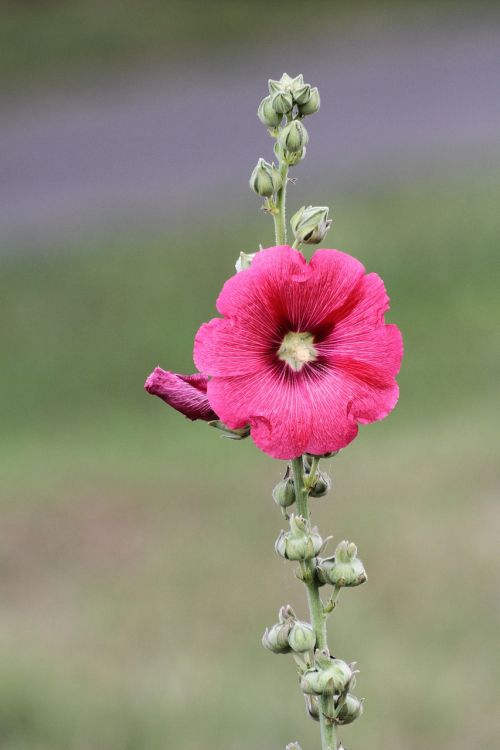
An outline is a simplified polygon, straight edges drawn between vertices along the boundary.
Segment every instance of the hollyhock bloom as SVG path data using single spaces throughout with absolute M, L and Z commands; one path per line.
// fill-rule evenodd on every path
M 356 436 L 359 423 L 369 423 L 383 418 L 392 410 L 398 400 L 398 386 L 395 380 L 402 357 L 402 340 L 398 327 L 383 323 L 389 300 L 382 281 L 377 274 L 366 274 L 363 266 L 357 259 L 336 250 L 324 249 L 316 251 L 308 264 L 300 252 L 287 246 L 278 246 L 259 251 L 250 268 L 235 275 L 226 282 L 217 301 L 217 310 L 225 317 L 211 320 L 200 328 L 195 338 L 194 357 L 197 368 L 209 378 L 207 392 L 210 405 L 224 423 L 234 429 L 250 423 L 251 435 L 258 447 L 275 458 L 290 459 L 305 453 L 319 455 L 342 449 Z
M 161 367 L 156 367 L 146 380 L 144 388 L 151 394 L 159 397 L 172 407 L 192 420 L 200 420 L 210 421 L 219 419 L 211 407 L 207 395 L 207 378 L 202 374 L 183 375 L 165 371 Z

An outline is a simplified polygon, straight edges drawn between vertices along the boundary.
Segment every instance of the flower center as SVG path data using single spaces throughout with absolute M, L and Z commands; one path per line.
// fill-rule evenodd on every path
M 284 337 L 277 354 L 280 359 L 288 364 L 294 371 L 299 372 L 305 364 L 316 360 L 319 355 L 313 344 L 314 339 L 312 334 L 308 332 L 289 332 Z

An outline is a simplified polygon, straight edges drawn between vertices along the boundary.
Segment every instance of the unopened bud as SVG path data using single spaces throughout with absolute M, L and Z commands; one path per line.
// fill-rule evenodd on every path
M 308 623 L 301 621 L 296 621 L 293 625 L 288 637 L 288 642 L 292 650 L 297 653 L 304 653 L 314 649 L 316 642 L 316 637 L 312 626 Z
M 302 74 L 300 74 L 294 78 L 290 77 L 287 73 L 284 73 L 279 80 L 269 79 L 268 83 L 269 91 L 271 95 L 281 91 L 285 91 L 293 93 L 304 86 L 304 79 Z
M 299 209 L 293 216 L 290 221 L 291 227 L 295 237 L 299 242 L 307 244 L 317 244 L 322 242 L 332 223 L 328 218 L 329 211 L 328 207 L 317 207 L 310 206 Z
M 293 120 L 282 129 L 279 135 L 279 142 L 281 147 L 286 151 L 290 153 L 294 153 L 302 151 L 308 143 L 308 134 L 306 129 L 302 122 L 298 120 Z
M 315 481 L 309 492 L 310 496 L 314 498 L 319 498 L 323 497 L 330 491 L 331 487 L 331 480 L 328 474 L 322 471 L 318 471 L 316 475 Z
M 279 171 L 271 164 L 260 158 L 250 177 L 249 183 L 252 190 L 259 195 L 267 197 L 271 196 L 282 187 L 282 178 Z
M 289 507 L 294 503 L 296 498 L 295 495 L 294 481 L 291 476 L 287 476 L 277 484 L 273 490 L 272 495 L 276 504 L 281 507 Z
M 283 623 L 278 623 L 274 625 L 269 629 L 266 628 L 266 630 L 262 638 L 262 645 L 267 649 L 274 653 L 290 653 L 291 648 L 288 642 L 288 637 L 292 627 L 292 622 L 287 622 Z
M 257 253 L 258 252 L 252 253 L 246 253 L 242 251 L 239 256 L 236 262 L 235 267 L 238 273 L 251 267 L 253 260 Z
M 308 100 L 301 105 L 299 105 L 299 111 L 301 115 L 309 115 L 313 114 L 319 110 L 320 106 L 320 97 L 319 92 L 317 87 L 313 87 L 310 91 L 310 95 Z
M 343 725 L 351 723 L 361 716 L 363 712 L 363 701 L 359 699 L 354 695 L 348 694 L 345 699 L 336 718 L 336 722 Z
M 244 439 L 250 435 L 250 426 L 248 425 L 242 428 L 231 429 L 225 425 L 222 421 L 218 420 L 212 420 L 207 424 L 212 427 L 221 431 L 222 433 L 222 437 L 234 440 L 240 440 Z
M 293 98 L 296 104 L 301 105 L 305 105 L 309 101 L 311 94 L 311 86 L 308 84 L 304 84 L 300 86 L 297 86 L 292 90 Z
M 342 693 L 352 678 L 352 671 L 348 664 L 341 660 L 330 657 L 328 662 L 324 667 L 321 661 L 319 665 L 315 659 L 316 665 L 314 668 L 307 670 L 302 677 L 300 686 L 304 693 L 317 695 L 328 694 L 330 695 Z
M 273 109 L 278 115 L 282 116 L 289 113 L 293 107 L 293 99 L 292 94 L 286 91 L 279 91 L 271 96 L 271 105 Z
M 266 96 L 261 102 L 258 108 L 257 115 L 260 121 L 268 128 L 276 128 L 280 123 L 283 116 L 276 112 L 272 105 L 271 96 Z
M 337 587 L 352 587 L 357 586 L 363 583 L 368 579 L 362 562 L 357 556 L 357 548 L 355 544 L 347 541 L 341 541 L 337 547 L 333 557 L 318 561 L 316 572 L 319 582 L 323 584 L 329 583 Z
M 275 543 L 275 549 L 278 554 L 286 559 L 295 561 L 312 559 L 320 552 L 324 545 L 324 543 L 316 528 L 311 529 L 309 522 L 302 517 L 292 515 L 290 522 L 290 531 L 282 531 Z

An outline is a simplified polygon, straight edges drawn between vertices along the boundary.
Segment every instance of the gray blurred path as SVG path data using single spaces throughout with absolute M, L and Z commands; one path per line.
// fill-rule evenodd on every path
M 308 80 L 319 86 L 323 101 L 321 115 L 308 119 L 311 141 L 302 186 L 309 190 L 304 199 L 321 200 L 314 192 L 314 180 L 338 190 L 407 174 L 423 167 L 437 171 L 468 164 L 500 164 L 500 24 L 482 22 L 474 26 L 457 23 L 429 33 L 429 29 L 363 30 L 345 40 L 334 29 L 317 40 L 313 50 L 296 49 L 288 56 L 277 50 L 261 47 L 258 59 L 243 53 L 238 60 L 206 59 L 181 72 L 168 68 L 97 82 L 76 88 L 4 100 L 0 106 L 0 244 L 3 248 L 42 243 L 57 237 L 73 237 L 102 228 L 137 228 L 149 223 L 160 229 L 184 217 L 191 206 L 202 212 L 223 201 L 239 207 L 252 200 L 246 180 L 259 154 L 271 158 L 270 140 L 255 116 L 256 105 L 265 92 L 266 77 L 302 71 Z

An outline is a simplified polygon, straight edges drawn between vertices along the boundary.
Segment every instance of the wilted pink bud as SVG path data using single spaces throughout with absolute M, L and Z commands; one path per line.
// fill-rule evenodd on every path
M 208 380 L 206 376 L 199 374 L 185 375 L 164 371 L 161 367 L 156 367 L 147 379 L 144 386 L 147 392 L 158 397 L 191 420 L 202 420 L 209 421 L 218 419 L 217 415 L 212 409 L 207 397 L 207 386 Z

